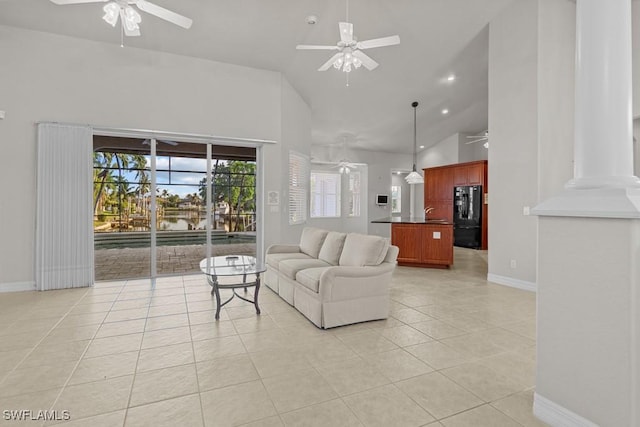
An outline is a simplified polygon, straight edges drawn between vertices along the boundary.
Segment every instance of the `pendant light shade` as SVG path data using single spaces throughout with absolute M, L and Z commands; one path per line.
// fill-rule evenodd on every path
M 405 178 L 408 184 L 412 185 L 417 184 L 423 184 L 424 180 L 421 174 L 416 171 L 417 151 L 417 144 L 416 121 L 416 109 L 419 104 L 415 101 L 411 104 L 414 110 L 414 129 L 413 162 L 413 167 L 412 172 L 408 174 Z

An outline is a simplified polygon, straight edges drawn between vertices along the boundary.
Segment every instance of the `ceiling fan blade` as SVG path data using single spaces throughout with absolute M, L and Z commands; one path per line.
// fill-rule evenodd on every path
M 169 10 L 156 5 L 145 0 L 134 0 L 134 2 L 139 9 L 145 12 L 167 21 L 175 24 L 186 29 L 190 28 L 193 22 L 192 20 Z
M 478 135 L 470 135 L 466 137 L 468 138 L 488 138 L 489 134 L 488 135 L 488 131 L 485 131 Z
M 168 140 L 156 139 L 156 142 L 159 142 L 174 146 L 180 145 L 179 144 L 179 143 L 174 141 Z M 150 145 L 150 139 L 146 139 L 141 143 L 144 145 Z
M 344 22 L 340 22 L 339 24 L 340 38 L 342 42 L 347 43 L 352 42 L 353 40 L 353 25 L 352 23 Z
M 338 46 L 320 45 L 298 45 L 297 44 L 296 49 L 301 50 L 338 50 L 339 48 Z
M 395 36 L 391 36 L 373 39 L 362 41 L 357 43 L 357 47 L 360 49 L 366 49 L 396 45 L 400 44 L 400 39 L 398 35 L 393 35 Z
M 106 2 L 110 0 L 49 0 L 53 3 L 59 5 L 77 4 L 88 3 L 95 3 Z
M 478 139 L 471 141 L 466 142 L 465 144 L 471 144 L 479 142 L 488 141 L 488 139 L 486 138 L 482 138 Z
M 173 146 L 175 146 L 179 145 L 179 143 L 174 141 L 168 140 L 157 139 L 158 143 L 159 142 Z
M 317 70 L 320 71 L 325 71 L 329 69 L 333 64 L 342 54 L 341 52 L 334 55 Z
M 372 70 L 378 67 L 379 64 L 370 57 L 364 53 L 358 50 L 354 50 L 352 53 L 353 56 L 361 60 L 364 67 L 371 71 Z

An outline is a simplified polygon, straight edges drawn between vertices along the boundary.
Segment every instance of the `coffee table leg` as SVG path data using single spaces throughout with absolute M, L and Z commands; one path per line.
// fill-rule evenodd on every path
M 221 307 L 221 302 L 219 290 L 218 285 L 218 281 L 216 276 L 213 276 L 213 280 L 211 282 L 212 287 L 212 291 L 211 294 L 214 295 L 215 293 L 216 304 L 217 308 L 215 318 L 217 320 L 219 320 L 220 311 Z
M 215 318 L 218 321 L 220 316 L 221 302 L 219 290 L 217 284 L 215 288 L 216 302 L 216 306 L 217 306 Z
M 258 298 L 260 286 L 260 273 L 256 273 L 256 284 L 254 298 L 254 303 L 256 310 L 256 312 L 259 316 L 261 313 L 258 303 Z

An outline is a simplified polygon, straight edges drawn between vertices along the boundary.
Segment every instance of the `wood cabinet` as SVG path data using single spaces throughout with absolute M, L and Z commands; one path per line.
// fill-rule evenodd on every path
M 481 249 L 488 249 L 487 231 L 488 217 L 488 207 L 485 196 L 488 192 L 488 162 L 484 160 L 473 162 L 463 163 L 424 169 L 424 208 L 433 207 L 434 209 L 428 214 L 428 218 L 443 219 L 453 223 L 453 200 L 454 186 L 481 185 L 483 194 L 481 220 Z
M 424 267 L 447 268 L 453 264 L 453 226 L 450 224 L 425 224 L 392 224 L 392 244 L 399 247 L 399 254 L 397 260 L 399 265 Z
M 474 164 L 467 167 L 467 173 L 468 179 L 466 185 L 485 185 L 485 181 L 484 177 L 485 173 L 485 164 L 479 163 L 481 164 Z
M 392 244 L 399 248 L 399 253 L 397 259 L 398 263 L 419 263 L 421 259 L 421 244 L 420 239 L 418 236 L 420 232 L 420 226 L 415 224 L 392 224 Z
M 448 200 L 453 200 L 453 191 L 454 171 L 446 168 L 435 168 L 431 170 L 426 169 L 424 170 L 425 188 L 425 192 L 433 195 L 433 200 L 437 200 L 441 201 Z

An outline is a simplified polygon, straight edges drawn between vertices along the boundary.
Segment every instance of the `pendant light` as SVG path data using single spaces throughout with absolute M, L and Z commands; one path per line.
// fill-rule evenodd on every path
M 412 185 L 417 184 L 423 184 L 424 180 L 421 174 L 416 171 L 417 153 L 417 143 L 416 120 L 416 110 L 419 103 L 415 100 L 411 105 L 414 110 L 414 135 L 413 158 L 413 167 L 412 172 L 408 174 L 405 178 L 408 184 Z

